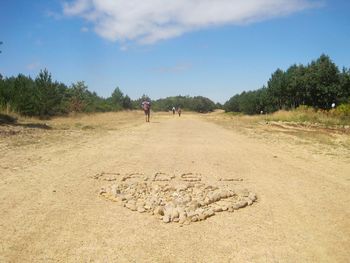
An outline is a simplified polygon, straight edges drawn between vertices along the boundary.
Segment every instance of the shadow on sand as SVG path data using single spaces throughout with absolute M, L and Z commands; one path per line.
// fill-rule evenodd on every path
M 45 124 L 39 123 L 18 123 L 16 118 L 13 117 L 5 114 L 1 114 L 0 112 L 0 125 L 4 125 L 4 124 L 8 125 L 19 126 L 29 128 L 34 128 L 45 129 L 47 130 L 52 129 L 51 127 Z

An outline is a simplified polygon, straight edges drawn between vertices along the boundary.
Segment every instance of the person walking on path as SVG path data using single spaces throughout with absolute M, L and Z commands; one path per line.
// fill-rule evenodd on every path
M 181 108 L 179 106 L 177 110 L 179 117 L 181 116 Z
M 151 104 L 149 100 L 145 99 L 142 103 L 141 105 L 144 111 L 146 118 L 146 122 L 150 122 L 150 112 Z
M 174 116 L 175 114 L 175 107 L 173 105 L 172 110 Z

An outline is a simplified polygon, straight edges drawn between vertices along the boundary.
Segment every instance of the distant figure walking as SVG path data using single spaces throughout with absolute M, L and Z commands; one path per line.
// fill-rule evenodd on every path
M 149 102 L 146 98 L 142 103 L 141 105 L 144 111 L 146 118 L 146 122 L 150 122 L 150 111 L 151 105 L 150 100 Z
M 181 116 L 181 108 L 179 106 L 177 110 L 179 117 Z
M 175 109 L 176 111 L 175 107 L 172 107 L 173 116 L 174 114 L 175 116 Z

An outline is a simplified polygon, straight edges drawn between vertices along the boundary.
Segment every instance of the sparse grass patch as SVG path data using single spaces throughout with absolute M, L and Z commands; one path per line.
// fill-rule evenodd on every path
M 37 118 L 25 117 L 10 114 L 11 118 L 17 120 L 13 123 L 6 123 L 0 126 L 0 142 L 7 147 L 20 147 L 34 144 L 41 145 L 55 143 L 59 140 L 62 144 L 67 141 L 78 141 L 86 135 L 92 136 L 96 135 L 100 136 L 111 130 L 117 130 L 144 124 L 144 114 L 140 111 L 124 111 L 122 112 L 101 113 L 91 114 L 76 114 L 71 116 L 59 117 L 55 117 L 49 120 L 41 120 Z
M 323 126 L 328 127 L 341 126 L 345 126 L 350 125 L 350 115 L 348 116 L 345 114 L 339 113 L 339 110 L 335 109 L 330 111 L 316 110 L 310 107 L 302 106 L 293 111 L 282 111 L 282 110 L 266 116 L 266 121 L 274 121 L 291 122 L 301 124 L 314 124 Z
M 90 125 L 86 125 L 82 127 L 82 130 L 91 130 L 96 129 L 92 126 Z
M 290 143 L 304 145 L 308 145 L 308 147 L 313 147 L 315 151 L 325 153 L 329 152 L 333 154 L 338 151 L 345 152 L 350 152 L 350 129 L 349 127 L 350 121 L 342 116 L 335 116 L 333 112 L 319 111 L 313 109 L 304 107 L 293 111 L 279 111 L 272 114 L 264 114 L 251 116 L 231 113 L 223 113 L 207 115 L 206 119 L 219 125 L 239 132 L 255 138 L 259 138 L 271 142 L 283 140 Z

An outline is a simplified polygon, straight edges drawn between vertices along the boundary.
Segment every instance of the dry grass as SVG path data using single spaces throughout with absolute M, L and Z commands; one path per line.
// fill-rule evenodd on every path
M 86 114 L 77 114 L 64 117 L 57 117 L 47 120 L 41 120 L 37 118 L 20 116 L 12 113 L 11 117 L 17 120 L 12 123 L 7 123 L 0 125 L 0 150 L 5 150 L 11 147 L 21 147 L 34 144 L 47 145 L 59 141 L 63 143 L 69 141 L 78 141 L 85 136 L 100 136 L 107 133 L 108 131 L 128 128 L 140 125 L 144 120 L 144 114 L 140 111 L 126 111 L 122 112 Z
M 332 111 L 317 111 L 311 108 L 302 107 L 292 111 L 282 111 L 282 110 L 266 116 L 266 120 L 271 121 L 293 122 L 295 123 L 309 125 L 316 125 L 326 127 L 340 128 L 339 126 L 350 126 L 350 117 L 337 115 Z
M 123 127 L 128 126 L 132 126 L 141 122 L 144 114 L 140 111 L 124 111 L 122 112 L 94 113 L 95 114 L 79 114 L 71 115 L 67 117 L 56 117 L 49 121 L 49 124 L 53 127 L 57 129 L 87 130 L 92 130 L 96 129 L 101 130 L 114 130 Z
M 206 115 L 206 119 L 229 129 L 237 131 L 246 135 L 264 140 L 269 143 L 278 142 L 282 140 L 295 145 L 300 144 L 311 147 L 314 151 L 326 154 L 333 155 L 339 154 L 339 152 L 350 155 L 350 132 L 349 123 L 339 118 L 330 116 L 325 113 L 317 112 L 308 112 L 294 111 L 290 112 L 284 111 L 280 111 L 273 114 L 265 115 L 256 115 L 252 116 L 230 113 L 218 112 Z

